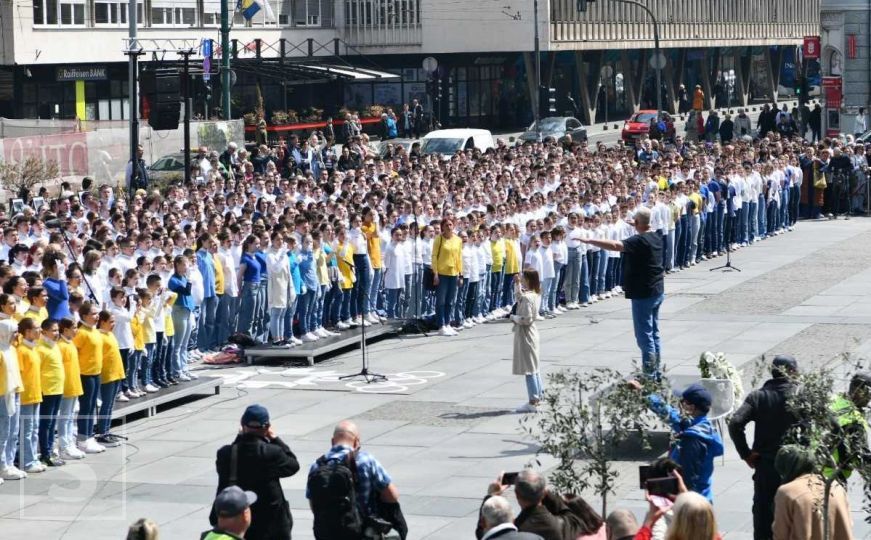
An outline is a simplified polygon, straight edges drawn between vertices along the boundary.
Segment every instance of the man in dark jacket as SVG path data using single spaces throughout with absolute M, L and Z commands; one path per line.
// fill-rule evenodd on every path
M 502 540 L 542 540 L 542 536 L 526 532 L 519 532 L 516 525 L 512 522 L 514 521 L 513 511 L 509 502 L 503 496 L 492 496 L 483 505 L 481 511 L 483 526 L 483 533 L 482 540 L 490 540 L 498 538 Z
M 789 355 L 777 355 L 772 364 L 772 379 L 765 382 L 762 388 L 751 392 L 729 421 L 729 433 L 739 455 L 754 471 L 754 493 L 753 506 L 754 540 L 770 540 L 772 536 L 772 525 L 774 517 L 774 497 L 781 484 L 781 480 L 774 466 L 775 456 L 784 443 L 783 439 L 788 430 L 797 422 L 787 408 L 787 398 L 795 387 L 794 376 L 799 371 L 796 359 Z M 754 438 L 752 450 L 747 444 L 745 426 L 752 420 L 755 424 Z
M 732 115 L 726 114 L 724 119 L 719 128 L 720 142 L 724 144 L 731 142 L 734 137 L 734 124 L 730 116 Z
M 299 470 L 297 458 L 290 449 L 273 431 L 267 409 L 260 405 L 251 405 L 245 411 L 241 420 L 241 431 L 233 443 L 222 447 L 217 452 L 216 467 L 218 474 L 218 494 L 227 486 L 235 485 L 246 491 L 253 491 L 258 498 L 251 506 L 252 524 L 244 537 L 249 540 L 287 540 L 291 539 L 292 517 L 279 480 L 291 476 Z M 214 508 L 209 520 L 214 526 L 217 522 Z

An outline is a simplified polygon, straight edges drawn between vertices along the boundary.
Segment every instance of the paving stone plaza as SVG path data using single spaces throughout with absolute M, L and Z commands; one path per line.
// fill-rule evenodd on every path
M 209 527 L 207 517 L 216 486 L 215 450 L 234 439 L 242 409 L 253 402 L 269 408 L 275 429 L 296 453 L 303 470 L 327 449 L 334 424 L 350 417 L 361 427 L 363 448 L 377 457 L 397 484 L 412 539 L 452 540 L 473 537 L 478 508 L 488 484 L 501 470 L 517 470 L 535 458 L 536 446 L 518 430 L 518 415 L 510 412 L 526 399 L 524 381 L 511 375 L 511 333 L 509 324 L 489 324 L 470 329 L 455 338 L 408 336 L 383 340 L 368 348 L 373 370 L 388 374 L 388 384 L 335 383 L 334 375 L 354 372 L 359 366 L 359 350 L 323 361 L 312 368 L 272 365 L 235 367 L 198 373 L 223 377 L 225 384 L 220 395 L 190 402 L 132 422 L 117 431 L 129 438 L 128 444 L 48 472 L 0 486 L 0 538 L 92 540 L 124 538 L 128 524 L 143 516 L 157 521 L 164 539 L 192 539 Z M 661 321 L 664 355 L 671 376 L 697 376 L 698 355 L 705 350 L 722 351 L 737 366 L 746 366 L 745 380 L 749 381 L 755 360 L 764 354 L 792 353 L 804 367 L 836 361 L 844 353 L 871 360 L 871 220 L 859 218 L 848 221 L 800 222 L 795 231 L 738 251 L 732 260 L 743 272 L 709 272 L 722 258 L 667 277 Z M 637 355 L 628 301 L 617 297 L 539 324 L 544 375 L 557 369 L 605 366 L 628 372 Z M 725 464 L 718 459 L 714 477 L 714 504 L 721 531 L 727 540 L 752 538 L 752 475 L 726 436 Z M 293 538 L 311 538 L 311 515 L 304 494 L 304 472 L 282 482 L 294 516 Z M 620 489 L 608 507 L 629 507 L 642 517 L 647 505 L 636 485 L 636 463 L 621 463 Z M 871 527 L 864 523 L 860 488 L 852 485 L 850 495 L 856 538 L 871 538 Z M 540 457 L 545 471 L 553 461 Z

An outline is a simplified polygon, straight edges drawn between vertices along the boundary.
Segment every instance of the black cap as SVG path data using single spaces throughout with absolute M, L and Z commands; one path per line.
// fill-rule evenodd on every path
M 798 372 L 798 364 L 796 359 L 792 355 L 784 354 L 778 354 L 774 359 L 772 365 L 773 368 L 781 368 L 781 371 L 785 370 L 791 372 Z
M 857 386 L 861 384 L 867 386 L 871 389 L 871 372 L 864 371 L 866 372 L 859 372 L 853 375 L 851 379 L 851 386 Z
M 229 486 L 222 490 L 216 497 L 214 504 L 217 515 L 223 517 L 232 517 L 237 516 L 257 501 L 257 495 L 253 492 L 243 490 L 237 486 Z

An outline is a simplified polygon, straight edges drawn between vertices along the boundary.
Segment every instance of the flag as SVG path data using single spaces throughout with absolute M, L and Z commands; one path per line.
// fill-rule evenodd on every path
M 239 0 L 237 7 L 237 9 L 242 15 L 246 20 L 251 20 L 254 16 L 261 8 L 260 4 L 255 0 Z

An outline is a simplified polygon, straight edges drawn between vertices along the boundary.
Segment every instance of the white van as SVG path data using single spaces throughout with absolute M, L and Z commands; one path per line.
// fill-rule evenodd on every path
M 459 150 L 464 150 L 476 148 L 482 151 L 495 147 L 495 142 L 492 134 L 489 130 L 477 129 L 445 129 L 433 131 L 425 135 L 421 142 L 421 151 L 425 154 L 439 154 L 447 156 L 453 155 Z

